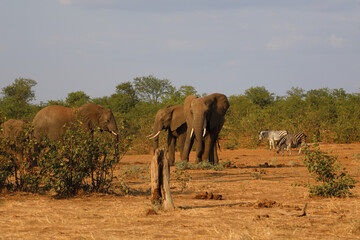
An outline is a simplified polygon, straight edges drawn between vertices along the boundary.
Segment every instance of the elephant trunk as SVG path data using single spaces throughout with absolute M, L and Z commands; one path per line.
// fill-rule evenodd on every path
M 202 158 L 202 156 L 204 149 L 204 136 L 206 132 L 206 122 L 204 118 L 205 117 L 199 117 L 194 119 L 194 131 L 196 142 L 197 162 L 200 162 Z
M 109 132 L 115 136 L 118 141 L 118 139 L 119 137 L 117 125 L 114 115 L 111 113 L 109 121 L 106 127 L 104 128 L 108 130 L 108 132 Z

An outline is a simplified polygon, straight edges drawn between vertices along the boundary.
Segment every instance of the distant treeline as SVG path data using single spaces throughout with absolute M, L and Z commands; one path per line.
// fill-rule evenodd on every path
M 269 91 L 264 87 L 251 87 L 241 94 L 228 96 L 230 107 L 226 115 L 226 122 L 220 135 L 221 139 L 224 143 L 223 148 L 255 147 L 258 143 L 258 132 L 265 129 L 280 130 L 287 130 L 292 133 L 303 132 L 307 134 L 309 141 L 347 143 L 360 141 L 360 93 L 348 93 L 341 89 L 333 89 L 323 88 L 306 91 L 300 88 L 294 87 L 289 90 L 285 96 L 277 96 Z M 131 81 L 122 83 L 116 86 L 112 95 L 99 98 L 92 98 L 82 91 L 72 92 L 68 94 L 66 99 L 52 100 L 45 103 L 33 104 L 35 93 L 33 88 L 38 83 L 31 79 L 16 78 L 13 84 L 2 88 L 0 100 L 0 122 L 12 118 L 31 121 L 35 114 L 43 107 L 56 104 L 71 107 L 78 107 L 87 102 L 92 102 L 111 109 L 117 119 L 119 128 L 123 135 L 133 138 L 133 149 L 139 152 L 147 152 L 150 147 L 150 142 L 145 136 L 150 134 L 154 118 L 157 110 L 168 105 L 183 104 L 184 99 L 191 94 L 201 96 L 207 95 L 212 93 L 199 93 L 193 86 L 183 86 L 176 88 L 168 79 L 159 79 L 151 75 L 135 78 Z

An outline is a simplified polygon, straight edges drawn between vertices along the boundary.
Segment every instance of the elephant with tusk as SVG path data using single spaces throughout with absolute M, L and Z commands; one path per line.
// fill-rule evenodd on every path
M 168 131 L 168 137 L 167 142 L 169 165 L 173 166 L 175 162 L 175 149 L 176 143 L 178 140 L 180 153 L 182 153 L 185 140 L 187 127 L 184 112 L 184 105 L 174 105 L 176 106 L 171 105 L 166 107 L 159 110 L 158 111 L 155 117 L 153 128 L 153 133 L 147 137 L 153 140 L 153 151 L 157 150 L 159 143 L 159 136 L 162 130 Z
M 39 111 L 35 116 L 33 120 L 34 132 L 34 137 L 39 141 L 42 137 L 46 137 L 52 141 L 59 140 L 66 131 L 65 127 L 70 127 L 77 117 L 81 122 L 83 127 L 88 130 L 93 131 L 98 128 L 102 131 L 108 132 L 112 134 L 118 138 L 118 130 L 115 118 L 111 110 L 105 108 L 99 105 L 91 103 L 87 103 L 78 108 L 69 108 L 57 105 L 48 106 Z
M 219 161 L 217 153 L 216 143 L 219 134 L 225 121 L 225 114 L 230 105 L 227 98 L 224 94 L 216 93 L 201 98 L 191 95 L 186 98 L 184 102 L 184 111 L 186 118 L 186 122 L 188 127 L 186 140 L 182 156 L 182 161 L 188 161 L 191 148 L 194 142 L 196 143 L 196 162 L 207 161 L 216 165 Z

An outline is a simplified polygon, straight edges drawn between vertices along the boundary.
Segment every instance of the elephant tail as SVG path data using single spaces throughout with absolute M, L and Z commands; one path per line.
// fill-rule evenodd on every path
M 221 153 L 221 147 L 220 146 L 219 139 L 216 140 L 218 148 L 220 151 Z

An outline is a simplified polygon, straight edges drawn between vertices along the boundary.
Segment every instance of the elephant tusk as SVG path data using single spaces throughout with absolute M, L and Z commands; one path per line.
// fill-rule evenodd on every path
M 112 134 L 116 136 L 118 135 L 116 132 L 112 131 L 111 132 Z
M 152 139 L 156 137 L 160 134 L 161 131 L 158 131 L 157 134 L 149 138 L 150 139 Z
M 150 138 L 153 134 L 149 134 L 151 135 L 146 136 L 146 138 Z
M 206 133 L 206 128 L 204 128 L 203 133 L 203 137 L 205 137 Z
M 194 129 L 192 128 L 190 135 L 190 139 L 191 139 L 194 133 Z

